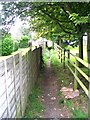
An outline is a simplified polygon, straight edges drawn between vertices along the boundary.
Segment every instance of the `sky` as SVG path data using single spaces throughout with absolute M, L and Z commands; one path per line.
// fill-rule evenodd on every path
M 18 39 L 22 36 L 21 35 L 20 29 L 22 25 L 22 22 L 19 18 L 19 16 L 16 20 L 15 24 L 11 27 L 10 32 L 11 33 L 13 38 Z
M 21 27 L 29 28 L 29 25 L 27 21 L 21 21 L 19 17 L 18 17 L 15 22 L 15 24 L 11 27 L 10 32 L 11 33 L 13 38 L 17 40 L 21 38 L 22 34 L 21 29 L 23 28 Z M 34 38 L 35 34 L 35 32 L 34 31 L 30 31 L 30 35 L 32 36 L 32 40 Z M 23 23 L 27 23 L 25 24 L 23 26 Z
M 0 3 L 0 17 L 1 15 L 2 5 Z M 2 25 L 0 21 L 0 27 Z
M 0 10 L 2 10 L 2 6 L 0 2 Z
M 20 39 L 22 35 L 21 31 L 19 30 L 23 28 L 22 27 L 28 28 L 28 24 L 27 21 L 22 21 L 21 21 L 19 17 L 17 17 L 15 22 L 14 25 L 12 25 L 9 32 L 11 33 L 13 38 L 16 39 Z M 0 21 L 1 25 L 0 23 L 0 28 L 1 30 L 3 26 L 1 22 Z M 2 7 L 1 3 L 0 6 L 0 12 L 1 14 Z M 35 33 L 31 33 L 33 37 L 34 34 Z M 23 25 L 24 22 L 27 23 Z M 30 19 L 30 18 L 29 17 L 29 19 Z
M 21 28 L 22 24 L 22 22 L 19 18 L 18 16 L 17 18 L 14 25 L 13 24 L 10 30 L 11 35 L 12 33 L 13 38 L 19 38 L 20 35 L 21 37 L 21 33 L 19 29 Z M 2 6 L 0 2 L 0 13 L 1 15 Z M 0 24 L 0 28 L 2 28 L 3 27 L 1 22 Z

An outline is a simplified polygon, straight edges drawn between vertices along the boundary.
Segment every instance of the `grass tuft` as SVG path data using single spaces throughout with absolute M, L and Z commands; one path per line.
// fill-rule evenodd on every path
M 80 108 L 76 108 L 74 105 L 73 101 L 71 100 L 65 100 L 64 103 L 69 109 L 71 111 L 72 115 L 71 117 L 74 118 L 87 118 L 89 116 L 87 114 L 83 112 Z
M 42 93 L 41 89 L 39 87 L 35 87 L 32 92 L 32 94 L 28 97 L 28 101 L 27 106 L 24 117 L 27 118 L 36 118 L 40 116 L 44 108 L 40 99 L 40 97 Z
M 51 59 L 51 64 L 54 68 L 58 68 L 60 64 L 60 60 L 59 60 L 57 52 L 54 50 L 52 50 L 51 53 L 51 57 L 50 61 Z

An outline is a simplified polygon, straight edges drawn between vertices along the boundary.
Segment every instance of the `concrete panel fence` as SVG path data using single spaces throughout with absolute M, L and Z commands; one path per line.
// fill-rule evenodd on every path
M 41 56 L 41 48 L 38 48 L 32 51 L 28 48 L 27 48 L 20 51 L 16 52 L 12 55 L 5 57 L 0 58 L 0 118 L 19 118 L 23 116 L 25 111 L 27 100 L 28 96 L 30 93 L 31 92 L 36 80 L 37 80 L 39 72 L 40 72 Z

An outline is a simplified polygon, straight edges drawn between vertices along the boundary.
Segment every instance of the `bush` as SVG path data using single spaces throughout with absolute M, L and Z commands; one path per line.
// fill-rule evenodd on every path
M 59 56 L 58 58 L 58 53 L 56 51 L 52 50 L 51 53 L 52 51 L 51 56 L 51 65 L 57 67 L 59 67 L 60 63 Z
M 14 52 L 18 50 L 19 46 L 19 43 L 18 42 L 14 42 L 14 51 L 13 49 Z
M 2 55 L 5 56 L 10 55 L 13 51 L 13 41 L 11 37 L 9 36 L 5 36 L 7 37 L 3 38 L 2 43 Z
M 0 40 L 0 57 L 2 54 L 2 40 Z
M 27 36 L 22 36 L 19 44 L 20 48 L 27 48 L 28 46 L 29 37 Z
M 43 55 L 43 60 L 44 64 L 46 64 L 48 60 L 49 56 L 50 58 L 49 51 L 48 49 L 45 49 L 45 51 Z

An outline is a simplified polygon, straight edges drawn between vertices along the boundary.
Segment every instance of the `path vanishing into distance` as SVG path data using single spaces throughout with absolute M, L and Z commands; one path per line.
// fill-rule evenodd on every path
M 51 58 L 50 56 L 47 61 L 47 62 L 44 67 L 41 71 L 41 73 L 36 83 L 35 88 L 31 95 L 30 94 L 29 102 L 27 107 L 27 111 L 25 116 L 31 118 L 37 117 L 38 118 L 87 118 L 88 115 L 86 114 L 88 113 L 87 100 L 88 100 L 84 93 L 82 93 L 82 91 L 79 87 L 79 92 L 80 92 L 79 96 L 74 96 L 77 95 L 74 90 L 73 89 L 73 81 L 74 77 L 73 76 L 68 69 L 68 68 L 63 69 L 63 64 L 60 65 L 59 61 L 55 59 L 59 59 L 57 58 L 54 59 L 54 56 Z M 61 92 L 62 88 L 67 88 L 68 92 L 67 90 L 66 96 L 62 91 Z M 73 90 L 72 92 L 69 91 Z M 30 108 L 28 107 L 31 106 Z M 82 100 L 83 98 L 83 102 Z M 52 59 L 53 58 L 53 61 Z
M 42 98 L 44 107 L 45 108 L 43 113 L 42 118 L 68 118 L 70 117 L 70 113 L 69 112 L 65 106 L 60 106 L 59 103 L 60 98 L 59 97 L 57 94 L 58 92 L 58 86 L 57 81 L 58 79 L 54 72 L 54 71 L 50 64 L 50 59 L 49 59 L 46 66 L 45 70 L 43 74 L 44 74 L 43 76 L 44 78 L 42 79 L 44 79 L 42 84 L 43 92 Z

